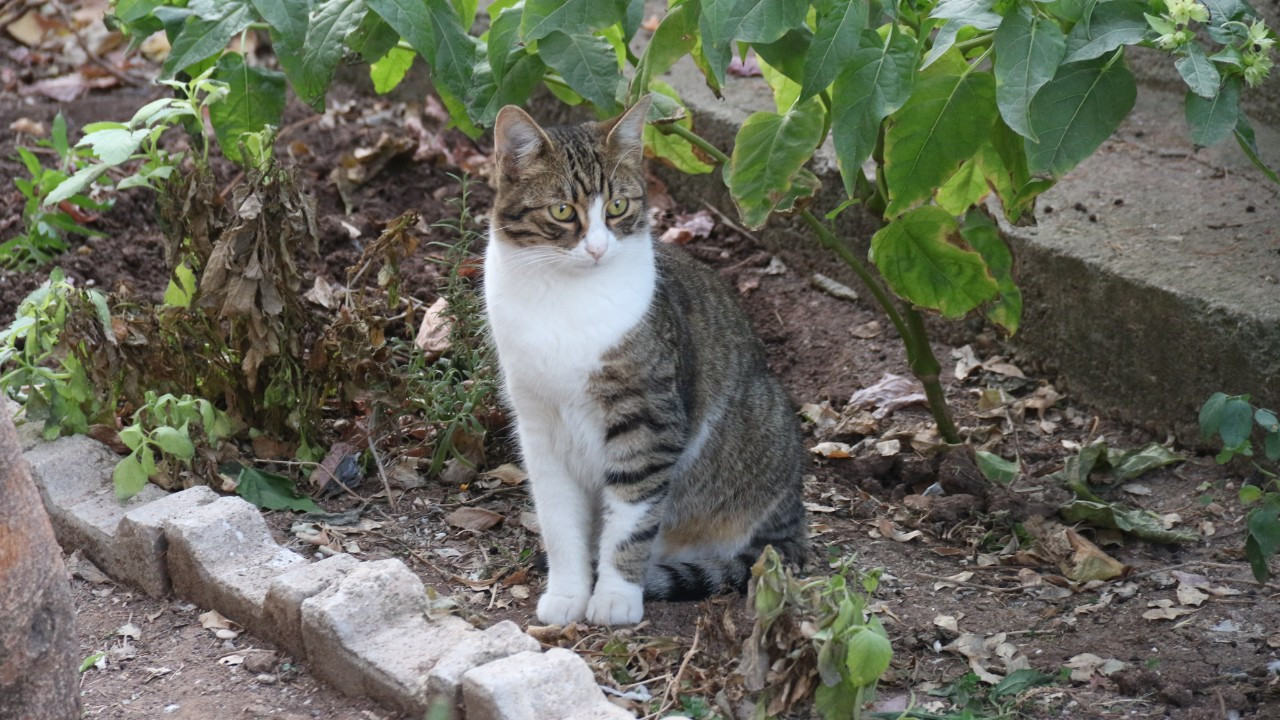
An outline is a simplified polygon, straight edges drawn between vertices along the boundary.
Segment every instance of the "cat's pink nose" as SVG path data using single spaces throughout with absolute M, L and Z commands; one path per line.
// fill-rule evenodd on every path
M 587 253 L 595 260 L 598 261 L 602 258 L 605 253 L 606 248 L 602 247 L 594 247 L 588 244 L 585 248 Z

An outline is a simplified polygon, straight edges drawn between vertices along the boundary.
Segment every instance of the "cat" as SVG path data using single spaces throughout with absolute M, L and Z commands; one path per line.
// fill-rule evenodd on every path
M 678 248 L 654 242 L 649 229 L 642 133 L 651 100 L 647 96 L 613 121 L 543 129 L 518 106 L 503 107 L 494 124 L 497 186 L 486 253 L 483 287 L 489 330 L 496 347 L 505 401 L 512 411 L 547 556 L 549 578 L 536 606 L 539 622 L 562 625 L 581 620 L 608 626 L 639 623 L 645 599 L 698 599 L 726 587 L 745 589 L 752 564 L 768 543 L 794 564 L 807 555 L 807 530 L 802 499 L 802 471 L 806 462 L 796 414 L 731 292 L 716 274 Z

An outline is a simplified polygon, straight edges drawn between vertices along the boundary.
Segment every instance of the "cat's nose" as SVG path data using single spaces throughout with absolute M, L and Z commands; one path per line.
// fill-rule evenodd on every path
M 589 244 L 585 248 L 587 253 L 597 262 L 602 258 L 606 251 L 606 247 L 595 247 Z

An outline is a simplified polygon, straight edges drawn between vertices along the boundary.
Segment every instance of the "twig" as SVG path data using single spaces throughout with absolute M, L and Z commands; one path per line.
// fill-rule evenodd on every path
M 998 593 L 1021 592 L 1027 589 L 1021 585 L 1014 587 L 1002 587 L 985 585 L 966 581 L 962 581 L 951 578 L 918 572 L 911 572 L 912 575 L 940 582 L 950 583 L 958 586 Z
M 366 435 L 371 453 L 389 503 L 393 510 L 398 508 L 398 501 L 393 494 L 379 453 L 376 446 L 377 444 L 373 438 L 366 423 Z
M 457 502 L 439 505 L 440 508 L 453 508 L 478 503 L 504 493 L 515 491 L 521 489 L 524 485 L 517 485 L 515 486 L 503 486 L 482 494 L 478 496 Z
M 685 655 L 674 677 L 664 691 L 659 710 L 645 718 L 654 718 L 659 716 L 676 705 L 680 683 L 690 661 L 692 657 L 697 651 L 701 627 L 701 622 L 695 625 L 695 632 L 690 649 Z

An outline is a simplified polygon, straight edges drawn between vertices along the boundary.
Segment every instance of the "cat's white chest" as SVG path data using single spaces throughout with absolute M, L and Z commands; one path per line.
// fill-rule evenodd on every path
M 649 240 L 636 238 L 623 243 L 616 254 L 596 268 L 569 268 L 529 261 L 520 251 L 491 238 L 486 255 L 484 292 L 490 327 L 509 394 L 519 407 L 521 395 L 570 404 L 585 402 L 588 378 L 601 366 L 601 357 L 642 320 L 651 304 L 656 278 L 653 250 Z

